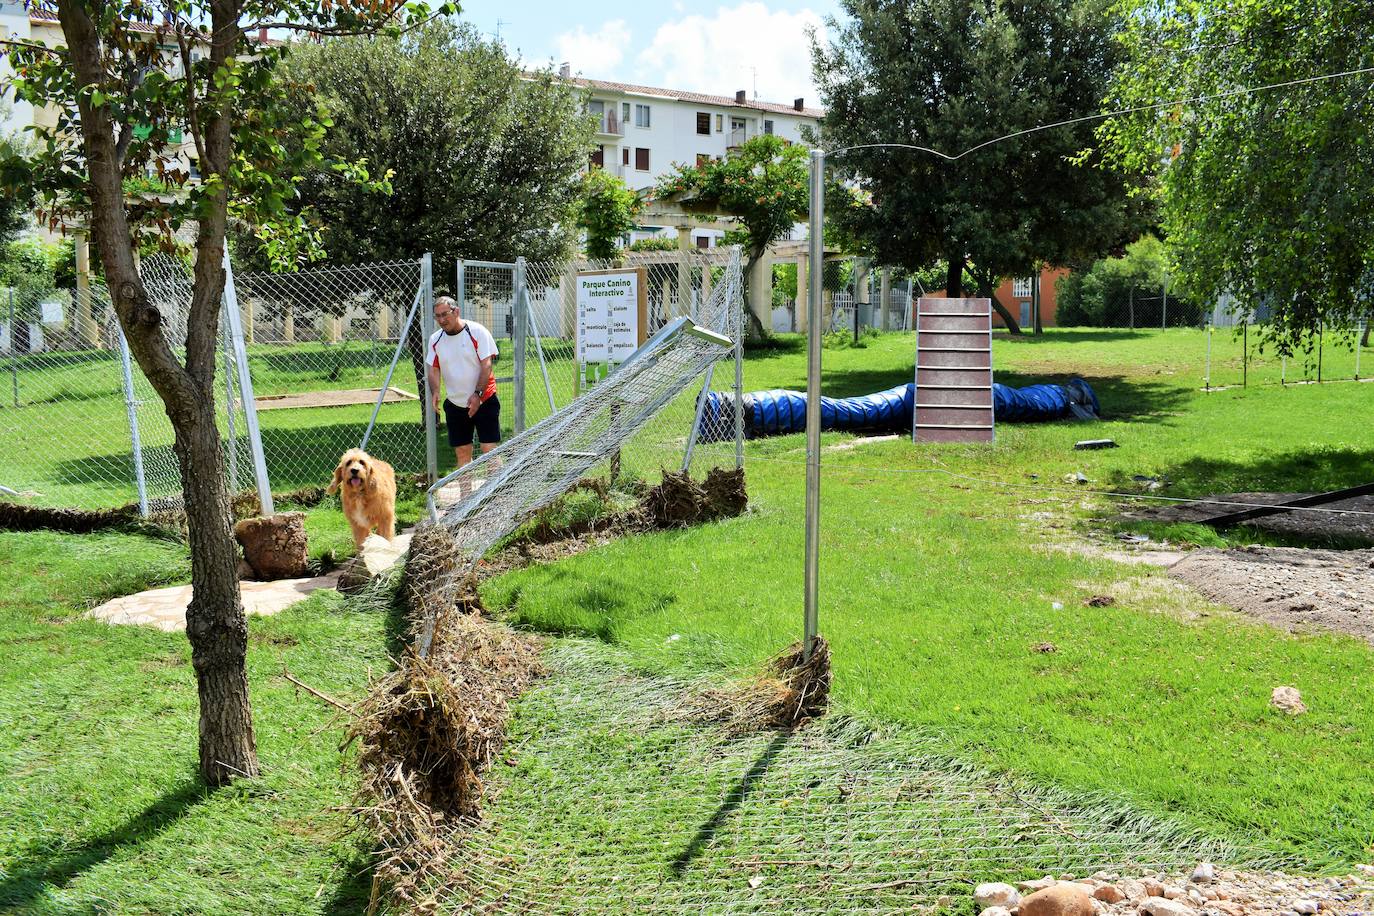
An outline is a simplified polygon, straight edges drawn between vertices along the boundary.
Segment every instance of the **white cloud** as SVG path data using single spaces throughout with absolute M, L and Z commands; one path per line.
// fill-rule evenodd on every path
M 590 33 L 581 24 L 575 29 L 557 36 L 555 43 L 557 54 L 555 65 L 565 61 L 570 63 L 573 74 L 593 78 L 616 78 L 616 68 L 624 58 L 624 49 L 630 45 L 631 32 L 624 19 L 615 19 L 603 23 L 599 29 Z
M 821 15 L 807 8 L 794 13 L 770 10 L 761 2 L 745 2 L 733 7 L 720 7 L 712 17 L 695 14 L 661 24 L 649 46 L 636 57 L 637 80 L 656 86 L 726 95 L 744 88 L 752 99 L 756 87 L 760 100 L 786 103 L 798 96 L 805 97 L 809 106 L 818 103 L 812 78 L 808 28 L 825 31 Z

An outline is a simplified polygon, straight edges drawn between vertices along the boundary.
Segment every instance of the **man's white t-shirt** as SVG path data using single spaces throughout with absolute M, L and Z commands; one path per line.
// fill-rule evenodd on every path
M 464 329 L 456 334 L 449 334 L 440 328 L 429 340 L 430 364 L 439 367 L 445 385 L 446 400 L 458 407 L 466 406 L 469 398 L 475 391 L 481 368 L 480 360 L 497 355 L 497 346 L 489 330 L 477 322 L 465 321 Z M 481 393 L 483 402 L 496 393 L 494 370 L 489 377 L 486 389 Z

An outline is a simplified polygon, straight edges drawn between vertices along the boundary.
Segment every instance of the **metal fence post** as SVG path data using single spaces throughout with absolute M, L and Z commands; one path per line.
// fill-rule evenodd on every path
M 695 444 L 700 434 L 704 413 L 712 382 L 715 365 L 713 362 L 706 370 L 703 379 L 702 387 L 698 397 L 692 427 L 685 447 L 682 468 L 683 473 L 689 471 Z
M 225 283 L 222 305 L 228 324 L 232 344 L 237 364 L 240 395 L 244 408 L 251 455 L 253 460 L 261 511 L 266 517 L 275 514 L 273 499 L 264 453 L 242 324 L 228 245 L 226 240 L 223 257 L 225 272 Z
M 1167 329 L 1168 282 L 1168 276 L 1166 272 L 1162 289 L 1162 301 L 1161 330 L 1163 331 Z
M 401 353 L 409 343 L 409 332 L 415 318 L 416 312 L 420 306 L 423 292 L 422 288 L 417 287 L 416 294 L 399 336 L 397 346 L 392 357 L 359 448 L 365 450 L 378 418 L 381 407 L 390 388 L 390 384 Z
M 513 380 L 514 411 L 513 420 L 515 435 L 523 432 L 526 426 L 526 344 L 529 316 L 529 306 L 527 286 L 527 267 L 525 258 L 521 256 L 516 259 L 514 271 L 514 295 L 513 300 L 514 318 L 512 332 L 512 344 L 514 353 Z
M 1208 319 L 1206 326 L 1206 354 L 1204 384 L 1206 390 L 1210 390 L 1210 376 L 1213 328 L 1212 320 Z
M 137 417 L 137 403 L 133 383 L 130 352 L 121 327 L 119 333 L 119 341 L 123 382 L 128 423 L 129 423 L 133 465 L 140 515 L 146 519 L 149 515 L 149 509 L 140 434 Z
M 808 368 L 806 414 L 806 490 L 803 660 L 810 661 L 818 629 L 818 586 L 820 487 L 820 398 L 822 358 L 822 336 L 823 259 L 824 151 L 813 148 L 810 153 L 810 261 L 808 301 Z
M 12 388 L 13 406 L 17 408 L 19 404 L 19 388 L 18 367 L 19 357 L 17 345 L 14 298 L 14 288 L 10 287 L 8 291 L 8 318 L 10 358 L 12 378 Z
M 1357 382 L 1360 378 L 1360 354 L 1365 326 L 1365 319 L 1360 319 L 1357 324 L 1355 338 L 1355 355 L 1354 378 Z
M 1323 363 L 1324 341 L 1324 322 L 1319 322 L 1319 329 L 1318 354 L 1318 365 L 1317 382 L 1320 384 L 1323 380 Z
M 1135 330 L 1135 323 L 1134 319 L 1135 315 L 1134 310 L 1134 286 L 1132 285 L 1129 290 L 1128 306 L 1129 312 L 1129 330 Z
M 437 466 L 437 432 L 436 417 L 429 377 L 429 368 L 427 364 L 424 373 L 424 406 L 423 410 L 425 433 L 426 465 L 428 477 L 431 482 L 438 479 Z M 434 334 L 432 256 L 429 252 L 421 257 L 421 290 L 420 313 L 422 321 L 422 347 L 427 348 L 429 339 Z

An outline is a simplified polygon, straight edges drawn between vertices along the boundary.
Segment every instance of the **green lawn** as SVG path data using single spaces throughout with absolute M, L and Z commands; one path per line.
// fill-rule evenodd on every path
M 1374 429 L 1364 422 L 1374 390 L 1358 383 L 1201 392 L 1202 332 L 1058 331 L 1039 339 L 995 340 L 999 380 L 1017 384 L 1082 374 L 1096 387 L 1109 419 L 1098 425 L 1001 426 L 995 446 L 913 446 L 901 440 L 824 453 L 821 628 L 833 645 L 837 711 L 910 731 L 930 748 L 1075 797 L 1106 797 L 1244 846 L 1257 845 L 1325 867 L 1374 854 L 1374 790 L 1364 776 L 1374 749 L 1374 690 L 1370 646 L 1337 636 L 1285 636 L 1188 595 L 1156 573 L 1067 550 L 1106 522 L 1110 502 L 1085 490 L 1140 488 L 1133 475 L 1168 478 L 1167 496 L 1247 489 L 1318 489 L 1367 481 L 1374 462 Z M 367 894 L 365 840 L 344 838 L 343 805 L 353 783 L 333 712 L 280 678 L 282 667 L 342 700 L 357 698 L 393 649 L 394 622 L 323 594 L 278 617 L 252 620 L 249 666 L 264 779 L 209 794 L 195 784 L 195 691 L 185 636 L 85 622 L 79 612 L 104 598 L 187 577 L 184 547 L 133 534 L 0 533 L 0 566 L 11 571 L 0 599 L 0 906 L 35 912 L 358 912 Z M 485 584 L 486 601 L 518 625 L 605 643 L 618 661 L 643 674 L 730 675 L 749 671 L 800 634 L 804 441 L 800 434 L 748 443 L 750 514 L 700 528 L 630 538 L 555 564 L 513 572 Z M 911 377 L 911 338 L 895 334 L 862 347 L 826 350 L 826 394 L 874 392 Z M 777 348 L 748 358 L 746 388 L 799 387 L 805 382 L 802 341 L 784 337 Z M 635 451 L 643 468 L 676 461 L 684 415 L 680 403 Z M 312 554 L 342 556 L 351 546 L 340 513 L 329 503 L 309 513 Z M 1288 719 L 1266 709 L 1272 686 L 1299 686 L 1312 712 Z M 1073 452 L 1076 439 L 1114 437 L 1117 450 Z M 545 697 L 522 728 L 558 713 Z M 1096 593 L 1117 596 L 1112 607 L 1083 606 Z M 716 767 L 711 784 L 728 784 L 731 773 Z M 1081 470 L 1088 488 L 1062 481 Z M 851 439 L 827 433 L 827 446 Z
M 1365 482 L 1374 463 L 1374 429 L 1349 419 L 1367 414 L 1374 390 L 1356 384 L 1197 391 L 1200 332 L 1063 332 L 1038 340 L 998 338 L 994 357 L 999 379 L 1016 385 L 1082 373 L 1097 389 L 1108 419 L 1099 425 L 1002 425 L 995 446 L 912 446 L 904 440 L 827 453 L 823 463 L 821 627 L 835 649 L 836 701 L 846 713 L 934 731 L 971 760 L 1080 791 L 1123 797 L 1142 809 L 1318 861 L 1367 859 L 1374 850 L 1374 789 L 1362 775 L 1374 745 L 1374 688 L 1369 645 L 1339 636 L 1288 637 L 1181 594 L 1158 574 L 1055 548 L 1107 506 L 1062 479 L 1081 470 L 1094 488 L 1140 490 L 1134 474 L 1168 479 L 1167 496 L 1251 489 L 1320 489 Z M 487 599 L 519 624 L 554 632 L 594 635 L 628 648 L 647 670 L 747 669 L 801 634 L 803 436 L 795 435 L 750 444 L 751 516 L 697 529 L 626 540 L 557 565 L 517 571 L 486 585 Z M 894 336 L 867 347 L 826 352 L 826 393 L 844 395 L 876 391 L 910 377 L 910 339 Z M 804 381 L 800 340 L 748 363 L 748 388 L 799 387 Z M 1281 683 L 1300 687 L 1313 712 L 1294 720 L 1267 711 L 1270 690 Z M 1074 440 L 1113 437 L 1119 449 L 1075 453 Z M 1119 597 L 1114 607 L 1085 608 L 1083 599 L 1101 592 Z M 1050 655 L 1031 650 L 1042 641 L 1057 645 Z

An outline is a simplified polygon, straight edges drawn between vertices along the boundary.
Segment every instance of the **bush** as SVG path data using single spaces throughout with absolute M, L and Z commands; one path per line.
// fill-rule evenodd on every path
M 645 252 L 663 251 L 669 252 L 678 250 L 678 243 L 672 239 L 661 237 L 652 237 L 633 242 L 629 247 L 630 251 Z
M 1127 247 L 1124 257 L 1098 260 L 1087 271 L 1074 271 L 1060 278 L 1057 284 L 1057 306 L 1056 323 L 1061 326 L 1120 326 L 1126 323 L 1131 301 L 1135 301 L 1135 322 L 1137 326 L 1159 326 L 1163 318 L 1161 293 L 1168 284 L 1168 265 L 1163 242 L 1151 235 L 1145 235 Z M 1192 323 L 1196 311 L 1172 295 L 1169 299 L 1169 323 L 1175 326 Z

